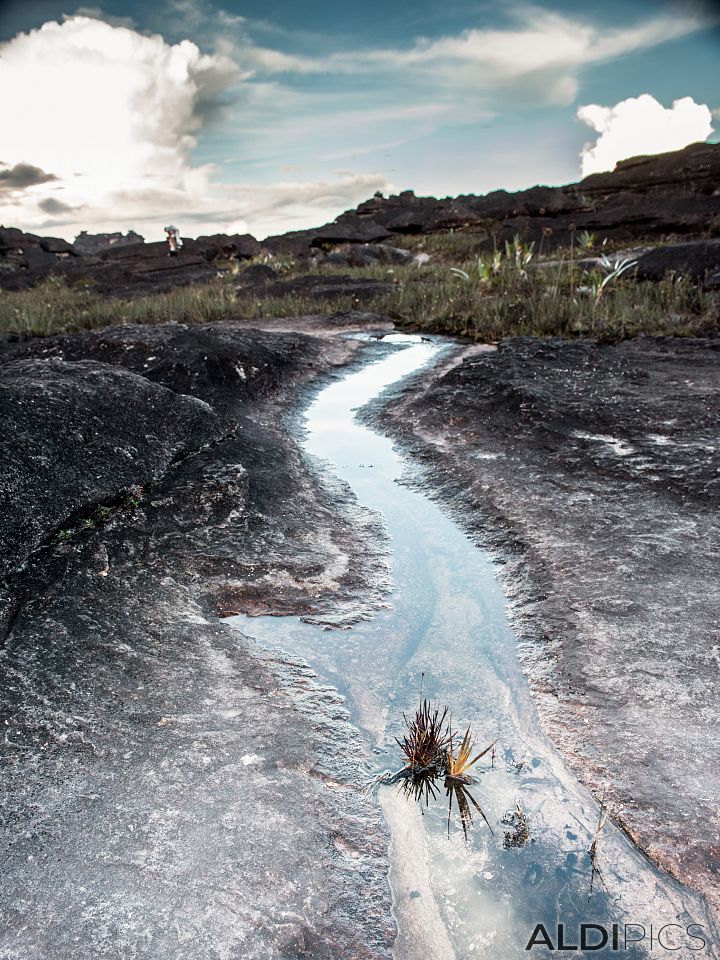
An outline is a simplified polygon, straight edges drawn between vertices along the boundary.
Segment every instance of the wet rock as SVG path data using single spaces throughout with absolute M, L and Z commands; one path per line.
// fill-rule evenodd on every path
M 5 350 L 5 357 L 56 357 L 73 361 L 89 359 L 124 368 L 180 394 L 187 394 L 207 402 L 227 416 L 236 415 L 250 402 L 259 401 L 283 387 L 307 364 L 311 367 L 318 359 L 313 339 L 295 334 L 269 334 L 247 328 L 247 324 L 227 323 L 205 325 L 166 324 L 160 325 L 127 325 L 94 330 L 73 335 L 38 339 Z
M 717 669 L 720 553 L 720 417 L 713 399 L 720 374 L 720 345 L 717 341 L 641 338 L 611 347 L 585 341 L 520 339 L 502 342 L 498 349 L 468 348 L 465 358 L 396 392 L 381 421 L 428 464 L 437 491 L 467 528 L 503 561 L 502 578 L 511 597 L 524 660 L 544 724 L 582 781 L 617 804 L 618 818 L 636 842 L 659 866 L 700 891 L 719 909 L 717 874 L 720 862 L 718 811 L 712 801 L 720 783 L 720 767 L 712 754 L 720 696 L 713 677 Z
M 290 956 L 389 958 L 394 931 L 386 872 L 387 837 L 378 809 L 363 797 L 363 747 L 336 691 L 321 684 L 302 662 L 263 651 L 219 623 L 214 612 L 226 594 L 240 610 L 337 615 L 338 605 L 358 616 L 383 566 L 381 533 L 342 490 L 314 475 L 287 431 L 288 406 L 316 373 L 348 360 L 357 344 L 330 343 L 299 334 L 248 330 L 247 324 L 173 326 L 124 327 L 6 347 L 0 356 L 3 374 L 20 367 L 43 368 L 51 385 L 69 369 L 95 378 L 75 400 L 75 417 L 108 434 L 102 465 L 119 473 L 125 458 L 123 430 L 137 431 L 140 460 L 155 454 L 142 445 L 159 443 L 179 410 L 197 410 L 221 430 L 202 450 L 186 450 L 128 506 L 37 551 L 23 570 L 7 577 L 0 594 L 5 610 L 0 656 L 0 823 L 0 902 L 5 920 L 0 937 L 0 954 L 115 959 L 119 952 L 178 960 L 210 960 L 221 954 L 282 960 Z M 135 385 L 115 423 L 101 415 L 114 381 Z M 29 408 L 30 426 L 42 433 L 42 419 Z
M 0 955 L 114 960 L 122 954 L 172 960 L 211 960 L 221 955 L 280 960 L 289 956 L 389 958 L 393 931 L 384 862 L 386 838 L 378 811 L 363 796 L 357 761 L 363 750 L 338 697 L 298 661 L 268 654 L 204 615 L 186 585 L 177 582 L 169 563 L 143 569 L 128 550 L 137 543 L 130 531 L 118 529 L 104 539 L 110 567 L 98 576 L 89 550 L 77 549 L 64 569 L 63 593 L 44 597 L 16 616 L 11 643 L 1 651 L 3 740 L 0 809 L 0 901 L 3 910 Z

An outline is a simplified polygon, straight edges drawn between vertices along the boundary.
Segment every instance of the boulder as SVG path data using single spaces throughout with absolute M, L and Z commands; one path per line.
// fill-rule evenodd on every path
M 660 280 L 666 275 L 685 276 L 701 282 L 708 288 L 720 288 L 720 240 L 701 240 L 692 242 L 657 247 L 644 253 L 638 260 L 637 275 L 639 279 Z
M 263 247 L 271 253 L 300 254 L 309 252 L 312 248 L 324 248 L 342 244 L 363 244 L 379 242 L 391 238 L 391 232 L 385 227 L 361 216 L 354 211 L 348 211 L 334 222 L 312 230 L 296 231 L 281 235 L 266 238 L 263 242 Z
M 215 234 L 208 236 L 201 236 L 188 244 L 209 260 L 221 257 L 227 259 L 251 259 L 261 253 L 261 247 L 258 241 L 250 234 L 238 235 Z
M 278 279 L 279 275 L 277 271 L 268 265 L 259 263 L 246 267 L 238 276 L 238 282 L 241 287 L 268 283 L 274 280 Z
M 0 227 L 0 286 L 15 289 L 32 286 L 51 272 L 58 262 L 67 258 L 79 256 L 74 246 L 61 238 L 43 237 L 23 232 L 18 229 Z
M 400 264 L 412 262 L 412 253 L 386 244 L 365 244 L 351 246 L 347 251 L 348 265 L 357 267 L 366 266 Z
M 318 265 L 352 266 L 357 267 L 380 265 L 407 264 L 413 261 L 413 254 L 406 250 L 386 244 L 379 243 L 377 244 L 349 244 L 341 245 L 327 254 L 316 257 L 313 262 Z
M 39 245 L 44 251 L 58 255 L 78 256 L 79 252 L 75 249 L 74 245 L 61 238 L 43 237 L 39 241 Z

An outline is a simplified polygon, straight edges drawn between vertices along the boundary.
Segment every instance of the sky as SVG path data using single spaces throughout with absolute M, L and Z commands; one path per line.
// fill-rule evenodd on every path
M 175 223 L 185 237 L 218 232 L 251 232 L 257 237 L 320 225 L 375 194 L 412 189 L 419 195 L 444 196 L 572 182 L 630 156 L 681 148 L 691 142 L 719 139 L 720 121 L 720 3 L 696 2 L 490 2 L 483 0 L 417 0 L 411 4 L 373 0 L 347 5 L 334 0 L 155 0 L 88 0 L 81 6 L 65 0 L 0 0 L 0 223 L 36 233 L 73 239 L 77 233 L 136 229 L 149 240 L 161 238 L 164 224 Z

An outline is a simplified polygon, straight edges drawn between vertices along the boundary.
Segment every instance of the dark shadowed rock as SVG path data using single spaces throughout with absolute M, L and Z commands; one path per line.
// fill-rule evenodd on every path
M 542 242 L 545 251 L 570 244 L 573 234 L 584 231 L 615 243 L 664 242 L 669 240 L 711 238 L 720 235 L 720 144 L 694 144 L 677 152 L 623 160 L 613 172 L 592 175 L 579 182 L 560 187 L 536 186 L 518 192 L 494 191 L 484 196 L 466 195 L 441 199 L 416 196 L 411 190 L 389 197 L 375 196 L 323 226 L 269 237 L 260 244 L 251 235 L 214 235 L 186 241 L 178 256 L 165 260 L 167 249 L 165 243 L 115 246 L 100 252 L 102 266 L 93 255 L 75 257 L 80 250 L 53 238 L 41 238 L 9 228 L 0 228 L 0 284 L 9 290 L 30 287 L 50 274 L 93 284 L 99 292 L 119 296 L 142 295 L 211 279 L 228 259 L 249 259 L 264 251 L 310 259 L 316 250 L 324 251 L 335 265 L 366 265 L 376 258 L 367 247 L 383 245 L 394 236 L 471 229 L 477 236 L 477 250 L 490 249 L 518 235 L 529 241 Z M 352 252 L 332 250 L 340 246 L 363 248 Z
M 79 255 L 74 245 L 61 238 L 43 237 L 39 241 L 39 245 L 44 251 L 58 255 L 75 256 Z
M 410 251 L 387 244 L 381 243 L 373 245 L 366 245 L 362 247 L 362 254 L 379 263 L 388 265 L 407 264 L 414 260 L 414 256 Z M 359 248 L 352 248 L 351 253 L 356 253 Z
M 176 256 L 170 256 L 167 244 L 162 242 L 114 246 L 92 257 L 84 257 L 62 262 L 53 270 L 53 274 L 62 277 L 71 285 L 78 283 L 89 284 L 94 292 L 116 297 L 132 297 L 165 292 L 175 288 L 207 281 L 217 276 L 217 269 L 189 245 L 183 247 Z
M 640 279 L 659 280 L 668 274 L 683 275 L 702 282 L 708 288 L 720 288 L 720 240 L 706 240 L 658 247 L 643 254 L 638 260 L 637 275 Z
M 681 150 L 659 154 L 632 157 L 618 162 L 613 171 L 589 175 L 577 184 L 576 191 L 587 196 L 605 196 L 622 192 L 687 195 L 696 194 L 707 196 L 716 195 L 718 190 L 718 171 L 720 147 L 714 143 L 694 143 Z
M 257 263 L 245 268 L 238 276 L 238 282 L 241 286 L 265 284 L 277 279 L 279 276 L 278 272 L 267 264 Z
M 17 229 L 0 227 L 0 287 L 16 289 L 33 285 L 46 276 L 63 260 L 80 256 L 74 246 L 61 238 L 41 237 L 23 232 Z
M 73 335 L 36 339 L 5 351 L 5 357 L 59 358 L 66 361 L 93 360 L 130 371 L 179 394 L 186 394 L 207 402 L 219 411 L 240 410 L 250 401 L 258 401 L 278 390 L 305 366 L 312 366 L 315 353 L 312 338 L 286 334 L 270 334 L 247 328 L 246 324 L 228 323 L 192 326 L 174 323 L 158 325 L 127 325 L 105 328 Z
M 131 488 L 160 478 L 173 461 L 222 436 L 228 428 L 206 404 L 177 394 L 126 371 L 89 361 L 68 363 L 58 359 L 44 360 L 27 359 L 3 364 L 0 386 L 0 420 L 3 424 L 0 451 L 3 468 L 0 477 L 0 550 L 4 572 L 21 562 L 51 534 L 74 515 L 114 499 Z
M 455 198 L 418 197 L 411 190 L 385 198 L 376 196 L 338 218 L 335 224 L 355 223 L 358 216 L 400 234 L 434 232 L 450 229 L 473 228 L 486 231 L 488 246 L 511 238 L 517 233 L 530 240 L 543 240 L 546 248 L 569 244 L 571 229 L 588 230 L 603 238 L 626 241 L 667 236 L 701 234 L 718 230 L 720 221 L 720 144 L 695 144 L 682 150 L 654 156 L 632 158 L 618 164 L 615 171 L 589 176 L 579 183 L 560 187 L 538 186 L 512 193 L 499 189 L 484 196 L 465 195 Z
M 26 236 L 28 239 L 32 236 L 25 234 L 17 228 L 12 228 L 0 227 L 0 253 L 14 250 L 21 249 L 26 241 Z M 33 240 L 38 239 L 33 237 Z
M 260 254 L 261 247 L 258 241 L 252 236 L 248 234 L 242 235 L 231 235 L 218 234 L 207 236 L 201 236 L 193 241 L 186 241 L 186 244 L 199 252 L 205 257 L 210 260 L 218 258 L 235 259 L 250 259 Z
M 331 265 L 344 265 L 356 267 L 382 265 L 409 264 L 415 259 L 411 252 L 388 244 L 378 243 L 376 244 L 347 244 L 336 247 L 331 253 L 322 255 L 315 259 L 315 263 Z
M 388 239 L 392 235 L 389 229 L 359 215 L 354 211 L 349 211 L 332 223 L 310 230 L 292 232 L 285 234 L 266 238 L 263 242 L 263 247 L 272 253 L 287 253 L 294 254 L 306 252 L 313 248 L 330 246 L 347 243 L 356 244 L 374 243 Z

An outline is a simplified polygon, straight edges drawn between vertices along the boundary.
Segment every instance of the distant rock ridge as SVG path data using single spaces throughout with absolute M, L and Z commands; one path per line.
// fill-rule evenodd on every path
M 599 245 L 604 239 L 626 244 L 708 241 L 720 237 L 720 144 L 695 143 L 679 151 L 624 160 L 611 172 L 594 174 L 566 186 L 536 186 L 513 193 L 498 189 L 483 196 L 470 195 L 442 198 L 420 197 L 410 190 L 386 198 L 378 194 L 320 227 L 272 236 L 260 242 L 250 235 L 213 235 L 186 241 L 178 256 L 170 258 L 165 243 L 145 243 L 135 232 L 94 235 L 81 233 L 73 245 L 59 238 L 45 238 L 0 226 L 0 288 L 15 289 L 29 288 L 50 274 L 64 277 L 68 283 L 91 282 L 97 292 L 120 296 L 136 296 L 211 279 L 228 260 L 248 260 L 262 253 L 308 256 L 318 248 L 328 250 L 340 245 L 384 244 L 398 236 L 427 234 L 451 230 L 476 230 L 479 249 L 503 243 L 517 234 L 529 241 L 542 242 L 545 250 L 569 245 L 573 233 L 592 233 Z M 716 269 L 717 244 L 702 253 Z M 664 260 L 672 270 L 672 256 Z M 678 268 L 688 259 L 684 253 Z
M 74 243 L 75 249 L 83 255 L 94 254 L 113 247 L 125 246 L 145 242 L 143 237 L 131 229 L 125 235 L 121 231 L 110 233 L 90 234 L 84 230 L 75 238 Z

